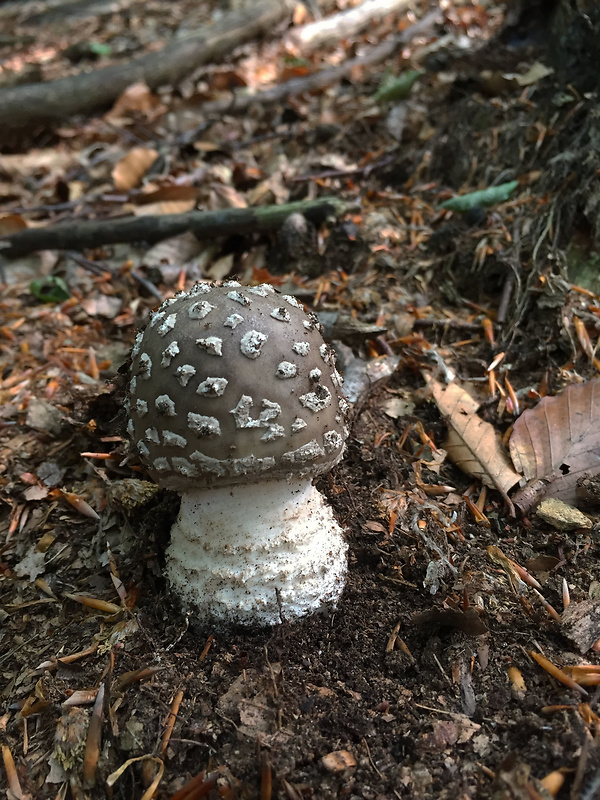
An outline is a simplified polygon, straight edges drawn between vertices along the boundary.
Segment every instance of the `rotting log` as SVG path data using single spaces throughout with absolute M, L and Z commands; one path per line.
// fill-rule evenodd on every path
M 220 58 L 241 44 L 269 31 L 290 13 L 291 0 L 256 0 L 239 9 L 229 12 L 211 25 L 196 31 L 176 37 L 159 52 L 150 53 L 123 64 L 118 64 L 52 81 L 18 86 L 0 91 L 0 125 L 14 129 L 25 125 L 63 121 L 74 114 L 89 113 L 108 107 L 130 84 L 143 81 L 152 89 L 167 85 L 175 85 L 200 66 Z
M 0 257 L 13 258 L 44 249 L 79 250 L 118 243 L 144 241 L 150 244 L 191 231 L 199 239 L 215 238 L 235 234 L 243 234 L 277 229 L 291 213 L 300 212 L 315 224 L 320 224 L 329 216 L 339 216 L 352 208 L 350 204 L 333 197 L 326 197 L 317 199 L 273 206 L 228 209 L 213 211 L 197 211 L 175 214 L 112 218 L 104 220 L 63 222 L 44 228 L 25 229 L 13 234 L 0 237 Z

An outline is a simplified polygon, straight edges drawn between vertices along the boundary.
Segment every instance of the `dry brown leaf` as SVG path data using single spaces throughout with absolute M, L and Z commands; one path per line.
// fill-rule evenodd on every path
M 543 495 L 547 497 L 556 497 L 567 503 L 576 503 L 576 481 L 586 473 L 590 476 L 600 473 L 600 428 L 597 423 L 600 416 L 600 379 L 595 379 L 584 384 L 571 385 L 558 395 L 542 399 L 534 409 L 526 410 L 516 421 L 509 445 L 512 459 L 516 469 L 522 471 L 527 480 L 544 479 L 549 482 Z
M 26 177 L 35 173 L 52 174 L 62 173 L 75 164 L 77 160 L 77 153 L 54 149 L 40 149 L 14 155 L 0 155 L 0 174 L 12 177 Z
M 286 203 L 289 199 L 289 190 L 285 184 L 280 173 L 276 173 L 261 182 L 247 192 L 247 196 L 248 204 L 252 206 L 261 205 L 267 205 L 273 203 Z
M 380 511 L 387 517 L 393 514 L 397 515 L 402 514 L 406 511 L 408 503 L 407 497 L 405 492 L 388 489 L 380 489 L 375 496 L 375 501 Z
M 0 236 L 13 234 L 28 227 L 27 224 L 21 215 L 15 214 L 8 214 L 0 217 Z
M 160 202 L 175 201 L 196 201 L 198 197 L 199 191 L 196 186 L 183 184 L 173 184 L 153 185 L 151 184 L 144 187 L 133 199 L 137 204 L 142 205 Z
M 205 275 L 212 280 L 222 280 L 228 276 L 232 271 L 235 258 L 235 254 L 231 253 L 221 257 L 213 262 L 210 267 L 206 270 Z
M 322 757 L 321 761 L 324 767 L 330 772 L 339 772 L 352 767 L 356 766 L 356 760 L 352 753 L 346 750 L 338 750 L 329 753 Z
M 185 213 L 194 209 L 196 203 L 195 198 L 191 200 L 171 200 L 149 203 L 134 207 L 133 214 L 138 217 L 143 216 L 173 214 Z
M 41 500 L 47 497 L 49 492 L 48 488 L 44 486 L 39 486 L 35 485 L 30 487 L 24 491 L 23 496 L 28 501 L 34 501 Z
M 231 186 L 218 183 L 216 183 L 212 186 L 212 190 L 218 199 L 219 207 L 230 208 L 245 208 L 248 206 L 248 202 L 243 193 L 236 190 Z
M 120 191 L 128 191 L 138 185 L 147 171 L 152 165 L 158 156 L 158 151 L 150 148 L 140 147 L 134 147 L 114 166 L 112 173 L 115 188 Z
M 449 627 L 457 629 L 470 636 L 477 636 L 488 632 L 487 627 L 477 612 L 472 606 L 464 610 L 447 608 L 440 609 L 436 608 L 414 615 L 411 620 L 411 624 L 418 626 L 432 625 L 437 628 L 445 627 Z
M 149 119 L 153 119 L 166 111 L 166 108 L 158 96 L 152 93 L 149 87 L 143 82 L 139 82 L 131 85 L 118 97 L 112 109 L 106 114 L 105 118 L 112 121 L 135 114 L 144 116 Z
M 150 248 L 144 255 L 143 259 L 145 266 L 175 265 L 179 268 L 201 252 L 203 245 L 191 231 L 189 231 L 178 236 L 163 240 Z
M 429 382 L 429 390 L 448 426 L 448 434 L 444 446 L 450 459 L 465 473 L 481 480 L 483 484 L 491 488 L 497 488 L 505 495 L 522 478 L 513 468 L 499 435 L 491 424 L 476 416 L 479 405 L 458 383 L 452 383 L 446 386 L 432 378 Z
M 114 296 L 108 296 L 98 292 L 83 299 L 80 304 L 83 309 L 91 316 L 100 316 L 109 319 L 114 319 L 120 312 L 122 308 L 123 302 L 121 298 Z

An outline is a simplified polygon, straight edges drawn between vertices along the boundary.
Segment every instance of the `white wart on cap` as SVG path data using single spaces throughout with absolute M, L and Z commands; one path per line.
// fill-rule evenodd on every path
M 245 287 L 233 281 L 217 286 L 203 283 L 163 304 L 133 346 L 130 387 L 131 433 L 142 459 L 158 484 L 182 493 L 181 513 L 173 528 L 167 569 L 170 582 L 187 606 L 221 620 L 268 624 L 303 615 L 335 602 L 342 590 L 346 566 L 346 546 L 332 513 L 310 482 L 313 477 L 329 469 L 343 457 L 348 406 L 339 391 L 340 381 L 329 346 L 322 339 L 318 322 L 294 297 L 279 294 L 270 286 Z

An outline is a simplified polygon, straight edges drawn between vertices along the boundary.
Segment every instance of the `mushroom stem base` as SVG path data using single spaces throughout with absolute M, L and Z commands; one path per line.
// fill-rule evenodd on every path
M 184 606 L 210 620 L 250 625 L 270 625 L 304 616 L 334 605 L 342 593 L 347 567 L 347 548 L 341 529 L 323 498 L 308 480 L 281 481 L 196 490 L 183 495 L 179 516 L 171 531 L 171 542 L 167 551 L 167 575 L 173 589 L 180 597 Z

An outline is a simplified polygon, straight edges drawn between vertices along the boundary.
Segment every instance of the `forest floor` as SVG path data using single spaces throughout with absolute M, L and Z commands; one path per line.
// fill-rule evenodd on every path
M 445 456 L 447 420 L 426 390 L 425 377 L 457 376 L 480 404 L 479 415 L 502 437 L 526 407 L 598 375 L 593 347 L 600 327 L 600 301 L 586 178 L 598 168 L 592 98 L 558 82 L 543 48 L 546 30 L 509 31 L 503 6 L 449 5 L 436 23 L 387 59 L 385 69 L 415 85 L 378 96 L 384 65 L 355 65 L 343 81 L 275 103 L 257 101 L 244 113 L 202 115 L 202 105 L 241 87 L 261 88 L 341 63 L 414 23 L 413 11 L 392 12 L 360 34 L 308 54 L 285 44 L 286 28 L 236 50 L 223 65 L 200 67 L 181 91 L 137 88 L 104 114 L 6 136 L 0 167 L 0 234 L 89 218 L 239 208 L 334 195 L 352 204 L 349 212 L 302 236 L 284 231 L 198 241 L 188 233 L 150 247 L 141 242 L 29 254 L 3 264 L 0 316 L 0 732 L 8 798 L 207 798 L 528 800 L 553 797 L 587 800 L 600 796 L 599 654 L 565 625 L 565 608 L 598 601 L 600 542 L 592 508 L 589 528 L 562 529 L 531 512 L 513 517 L 502 493 L 465 474 Z M 319 314 L 336 349 L 355 406 L 345 459 L 318 483 L 347 534 L 350 561 L 346 588 L 336 612 L 262 630 L 213 628 L 179 611 L 162 575 L 169 529 L 178 511 L 178 497 L 166 491 L 137 497 L 146 475 L 125 433 L 123 368 L 136 333 L 162 299 L 200 280 L 222 280 L 234 274 L 243 282 L 272 282 Z M 127 16 L 96 17 L 35 27 L 36 42 L 0 48 L 2 69 L 42 60 L 45 79 L 59 78 L 71 68 L 55 44 L 59 24 L 65 47 L 76 40 L 112 43 L 97 59 L 141 50 L 169 33 L 176 17 L 201 25 L 213 12 L 202 4 L 172 3 L 173 19 L 162 14 L 165 4 L 128 4 Z M 493 194 L 464 213 L 439 207 L 448 198 L 485 188 Z M 562 679 L 585 664 L 589 686 Z M 532 652 L 559 668 L 557 681 L 536 658 Z M 504 197 L 497 187 L 519 181 Z

